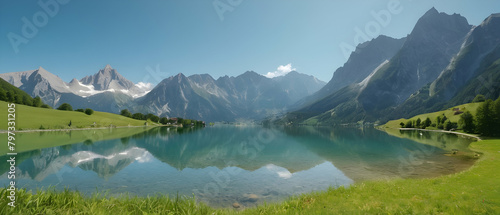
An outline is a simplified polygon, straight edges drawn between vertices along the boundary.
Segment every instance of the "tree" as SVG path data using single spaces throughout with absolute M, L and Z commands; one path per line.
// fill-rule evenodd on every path
M 72 107 L 71 105 L 67 103 L 64 103 L 62 104 L 56 109 L 60 110 L 69 111 L 73 111 Z
M 41 107 L 42 108 L 52 109 L 51 108 L 50 106 L 46 104 L 42 104 Z
M 475 130 L 474 117 L 469 111 L 467 111 L 462 114 L 461 115 L 459 121 L 459 125 L 463 130 L 464 132 L 469 133 L 474 133 Z
M 441 116 L 437 116 L 436 119 L 436 125 L 442 124 L 441 123 Z
M 169 121 L 167 117 L 161 117 L 159 121 L 160 123 L 166 125 L 164 124 L 168 124 Z
M 417 128 L 421 126 L 421 120 L 419 117 L 416 121 L 415 125 Z
M 150 120 L 154 122 L 159 122 L 160 120 L 161 119 L 157 116 L 155 115 L 151 117 Z
M 33 105 L 32 98 L 27 96 L 23 96 L 22 98 L 23 100 L 22 104 L 29 106 L 32 106 Z
M 2 101 L 6 101 L 7 99 L 6 91 L 4 89 L 0 88 L 0 100 Z
M 447 120 L 444 124 L 444 129 L 448 131 L 452 129 L 453 127 L 453 125 L 450 120 Z
M 70 128 L 72 124 L 72 123 L 71 119 L 68 125 Z
M 446 122 L 447 118 L 443 113 L 443 116 L 441 120 L 441 124 L 444 124 Z
M 120 115 L 131 118 L 132 117 L 132 113 L 127 109 L 123 109 L 122 111 L 121 109 Z
M 6 101 L 9 102 L 14 102 L 14 92 L 10 90 L 6 92 Z
M 431 126 L 432 123 L 429 117 L 427 117 L 423 124 L 424 124 L 424 128 L 427 127 Z
M 401 128 L 404 128 L 405 127 L 405 123 L 403 122 L 400 123 Z
M 33 106 L 35 107 L 39 107 L 43 105 L 43 103 L 40 97 L 38 96 L 36 96 L 33 100 Z
M 148 119 L 154 122 L 158 122 L 159 121 L 159 117 L 153 114 L 149 113 L 145 116 L 146 120 L 148 120 Z
M 482 105 L 478 107 L 476 114 L 476 118 L 477 122 L 476 126 L 477 130 L 478 133 L 487 136 L 491 136 L 496 133 L 495 132 L 495 122 L 493 110 L 493 101 L 490 99 L 485 101 Z
M 141 113 L 134 113 L 132 116 L 133 119 L 142 120 L 144 119 L 144 115 Z
M 23 104 L 23 99 L 21 95 L 17 94 L 16 93 L 14 97 L 15 97 L 14 103 L 19 104 Z
M 83 109 L 76 109 L 75 111 L 84 113 L 86 111 Z
M 413 127 L 411 119 L 410 121 L 407 121 L 406 125 L 405 123 L 405 128 L 412 128 Z
M 92 109 L 88 108 L 86 109 L 85 110 L 85 114 L 90 115 L 92 115 L 94 112 Z
M 497 131 L 495 136 L 500 136 L 500 96 L 493 104 L 493 108 L 495 124 L 495 130 Z
M 484 95 L 478 94 L 473 100 L 472 102 L 475 103 L 484 102 L 486 100 Z

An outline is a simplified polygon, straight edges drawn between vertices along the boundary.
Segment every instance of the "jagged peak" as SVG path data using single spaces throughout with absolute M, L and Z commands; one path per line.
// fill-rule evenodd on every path
M 72 83 L 78 83 L 78 80 L 75 78 L 74 78 L 69 82 Z
M 480 25 L 480 26 L 484 26 L 483 27 L 488 25 L 496 21 L 500 20 L 500 13 L 495 13 L 493 14 L 492 14 L 485 19 Z
M 434 7 L 433 7 L 427 11 L 424 16 L 427 15 L 432 15 L 439 14 L 439 11 Z
M 300 74 L 305 75 L 305 74 L 300 73 L 295 70 L 293 70 L 291 71 L 286 74 L 284 75 L 286 76 L 302 75 Z
M 443 12 L 439 13 L 434 7 L 428 11 L 421 17 L 419 19 L 407 39 L 411 41 L 416 37 L 434 35 L 432 32 L 438 32 L 440 31 L 433 31 L 437 29 L 446 30 L 450 30 L 469 31 L 472 26 L 468 22 L 466 18 L 458 14 L 451 15 Z
M 240 76 L 254 75 L 261 76 L 263 76 L 253 71 L 247 71 L 241 75 Z
M 39 66 L 39 67 L 36 71 L 39 73 L 50 73 L 48 71 L 43 68 L 44 67 Z
M 179 73 L 175 76 L 179 78 L 186 77 L 183 73 Z
M 432 21 L 436 21 L 436 20 L 432 20 L 437 18 L 449 17 L 453 17 L 453 18 L 465 20 L 467 23 L 467 19 L 459 14 L 455 13 L 451 14 L 448 14 L 444 12 L 440 12 L 434 7 L 433 7 L 425 13 L 419 20 L 419 21 L 429 19 L 433 19 L 431 20 Z M 418 26 L 418 21 L 417 24 Z
M 108 64 L 107 64 L 104 69 L 105 70 L 113 70 L 113 68 Z

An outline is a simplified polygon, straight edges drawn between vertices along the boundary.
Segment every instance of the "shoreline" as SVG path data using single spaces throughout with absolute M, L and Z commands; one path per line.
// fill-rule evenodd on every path
M 149 127 L 157 127 L 160 125 L 146 125 L 148 126 L 143 125 L 141 126 L 123 126 L 109 127 L 105 127 L 87 128 L 77 128 L 59 129 L 42 129 L 24 130 L 17 130 L 13 132 L 16 133 L 24 133 L 35 132 L 54 131 L 70 131 L 89 130 L 107 129 L 120 128 L 130 128 Z M 0 130 L 0 134 L 7 133 L 8 133 L 8 130 Z
M 471 134 L 456 132 L 452 131 L 438 130 L 431 130 L 415 128 L 396 128 L 399 130 L 411 130 L 424 131 L 437 132 L 444 133 L 455 134 L 459 136 L 461 136 L 460 135 L 477 139 L 479 141 L 483 140 L 479 137 Z M 392 128 L 387 127 L 385 128 L 393 129 L 395 128 Z

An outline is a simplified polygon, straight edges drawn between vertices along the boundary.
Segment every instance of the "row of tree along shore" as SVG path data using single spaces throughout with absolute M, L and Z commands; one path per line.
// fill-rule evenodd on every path
M 483 102 L 477 109 L 475 114 L 468 111 L 462 112 L 458 109 L 454 114 L 460 115 L 458 122 L 453 122 L 443 114 L 436 117 L 436 119 L 432 120 L 428 117 L 423 120 L 419 118 L 415 120 L 409 120 L 405 122 L 401 122 L 400 125 L 403 128 L 418 128 L 425 129 L 429 127 L 450 131 L 451 130 L 462 130 L 466 133 L 475 134 L 479 134 L 485 136 L 500 136 L 500 97 L 494 101 L 490 99 L 485 100 L 483 95 L 477 95 L 473 102 Z

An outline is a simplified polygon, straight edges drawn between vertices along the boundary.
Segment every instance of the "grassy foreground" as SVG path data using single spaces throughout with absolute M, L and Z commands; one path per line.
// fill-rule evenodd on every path
M 155 196 L 146 198 L 136 197 L 107 197 L 103 194 L 86 197 L 77 192 L 68 191 L 56 192 L 52 190 L 39 192 L 35 194 L 21 190 L 17 194 L 17 206 L 13 209 L 7 206 L 6 189 L 0 189 L 0 203 L 1 207 L 0 214 L 233 214 L 237 213 L 246 214 L 347 214 L 482 214 L 500 214 L 500 175 L 498 170 L 500 166 L 500 139 L 477 141 L 471 144 L 471 149 L 483 153 L 479 161 L 470 169 L 460 173 L 428 179 L 407 179 L 358 183 L 346 188 L 330 189 L 326 191 L 301 195 L 280 203 L 265 205 L 240 211 L 229 209 L 213 209 L 203 204 L 195 203 L 194 199 L 189 197 L 175 198 L 169 198 L 165 196 Z
M 16 130 L 38 130 L 42 125 L 44 129 L 66 129 L 70 128 L 68 125 L 71 119 L 71 128 L 92 128 L 95 121 L 95 127 L 106 127 L 111 125 L 118 126 L 142 126 L 146 122 L 143 120 L 136 120 L 116 114 L 95 111 L 92 115 L 86 115 L 85 113 L 73 111 L 64 111 L 53 109 L 38 108 L 34 107 L 16 104 Z M 6 118 L 7 118 L 7 102 L 0 101 L 0 116 Z M 0 130 L 7 130 L 7 121 L 0 124 Z

